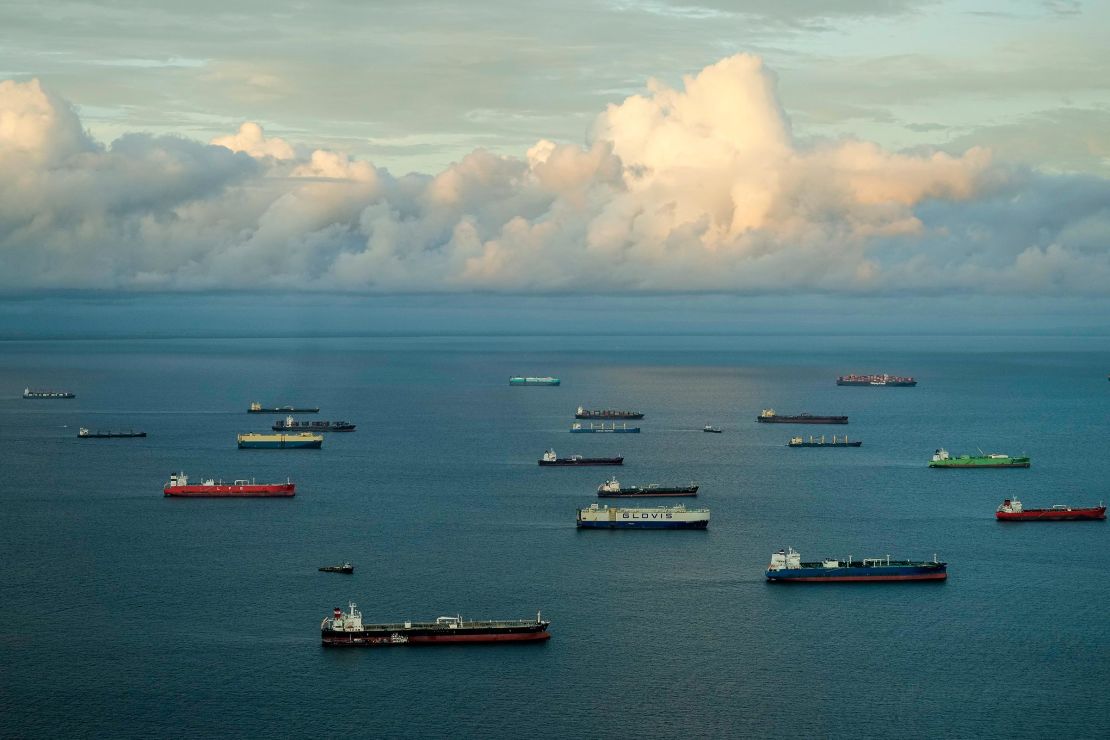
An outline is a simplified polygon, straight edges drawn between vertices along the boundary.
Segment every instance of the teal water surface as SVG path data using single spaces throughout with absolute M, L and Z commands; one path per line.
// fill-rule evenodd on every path
M 1110 732 L 1110 528 L 1107 523 L 1001 524 L 992 515 L 1003 498 L 1018 496 L 1027 506 L 1088 505 L 1109 499 L 1110 350 L 1094 340 L 902 338 L 598 337 L 406 338 L 7 342 L 0 345 L 0 734 L 5 736 L 622 737 L 1106 737 Z M 614 468 L 540 468 L 535 461 L 550 446 L 560 454 L 625 455 L 622 484 L 699 482 L 697 504 L 713 511 L 709 531 L 577 531 L 573 516 Z M 532 645 L 326 650 L 319 645 L 319 621 L 353 599 L 369 621 L 543 616 L 552 621 L 550 642 Z M 950 580 L 940 584 L 777 586 L 763 580 L 770 553 L 791 545 L 806 559 L 884 556 L 947 560 Z M 322 450 L 237 450 L 236 433 L 263 430 L 273 419 L 245 413 L 249 402 L 321 406 L 318 419 L 350 419 L 359 431 L 328 435 Z M 180 469 L 194 476 L 296 481 L 297 496 L 287 500 L 175 500 L 162 497 L 162 484 Z M 572 412 L 579 405 L 643 410 L 640 435 L 571 435 Z M 1031 455 L 1030 470 L 930 471 L 926 461 L 940 445 L 957 454 L 977 450 Z M 848 414 L 848 427 L 797 427 L 754 422 L 767 406 L 781 413 Z M 836 387 L 835 376 L 849 372 L 911 374 L 917 388 Z M 792 434 L 845 433 L 864 442 L 859 449 L 788 449 Z M 146 429 L 147 439 L 77 440 L 77 427 Z M 18 395 L 26 385 L 75 391 L 73 401 L 24 401 Z M 560 387 L 509 387 L 516 374 L 559 376 Z M 318 573 L 317 566 L 347 560 L 357 567 L 353 576 Z

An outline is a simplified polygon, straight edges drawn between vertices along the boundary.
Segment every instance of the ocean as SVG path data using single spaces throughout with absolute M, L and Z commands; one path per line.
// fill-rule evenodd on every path
M 1110 525 L 1106 522 L 996 523 L 993 510 L 1008 496 L 1032 506 L 1089 505 L 1109 500 L 1110 351 L 1104 339 L 1029 337 L 495 337 L 459 336 L 274 339 L 161 339 L 2 342 L 0 348 L 0 734 L 6 737 L 739 737 L 1093 738 L 1110 736 Z M 321 648 L 319 621 L 353 600 L 368 621 L 419 620 L 457 614 L 470 619 L 528 618 L 542 610 L 553 638 L 538 644 L 347 650 Z M 696 505 L 712 509 L 708 531 L 577 531 L 574 509 L 594 503 L 596 486 L 613 472 L 624 483 L 700 483 Z M 885 556 L 948 561 L 947 583 L 771 586 L 763 577 L 771 553 L 789 546 L 807 559 Z M 357 432 L 329 435 L 319 450 L 236 450 L 235 433 L 265 429 L 276 417 L 245 414 L 249 402 L 321 406 L 317 419 L 351 420 Z M 178 470 L 191 476 L 296 481 L 295 499 L 167 500 L 160 488 Z M 640 435 L 570 435 L 573 410 L 579 405 L 643 410 Z M 925 467 L 935 448 L 1031 455 L 1031 469 L 955 471 Z M 625 455 L 624 468 L 540 468 L 535 462 L 548 447 L 564 454 Z M 849 415 L 846 428 L 756 424 L 762 410 Z M 835 377 L 848 372 L 885 372 L 917 376 L 916 388 L 836 387 Z M 859 449 L 787 449 L 792 434 L 845 434 L 864 442 Z M 78 440 L 80 427 L 144 429 L 146 439 Z M 24 386 L 72 390 L 75 400 L 22 400 Z M 561 387 L 509 387 L 513 374 L 559 376 Z M 318 565 L 354 562 L 354 576 L 319 573 Z

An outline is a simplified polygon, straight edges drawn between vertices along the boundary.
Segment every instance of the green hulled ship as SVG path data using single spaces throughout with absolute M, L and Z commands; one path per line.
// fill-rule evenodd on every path
M 951 456 L 944 448 L 935 451 L 929 464 L 929 468 L 1030 468 L 1030 458 L 1026 456 L 1018 457 L 995 453 L 989 454 L 969 455 Z

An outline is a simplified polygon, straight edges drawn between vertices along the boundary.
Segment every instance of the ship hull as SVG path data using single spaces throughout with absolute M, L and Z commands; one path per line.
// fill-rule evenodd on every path
M 816 442 L 812 443 L 807 442 L 796 444 L 791 443 L 786 446 L 793 448 L 808 447 L 806 448 L 815 447 L 819 448 L 824 447 L 860 447 L 862 443 L 861 441 L 853 441 L 855 442 L 820 443 Z
M 322 440 L 280 440 L 278 441 L 242 441 L 238 442 L 238 449 L 320 449 L 322 445 Z
M 322 645 L 340 647 L 381 647 L 400 646 L 522 642 L 541 642 L 551 638 L 546 625 L 532 625 L 527 627 L 490 629 L 408 630 L 401 628 L 390 630 L 364 630 L 355 632 L 321 631 Z
M 576 522 L 577 528 L 620 529 L 707 529 L 709 519 L 686 521 L 617 520 L 613 521 L 606 519 L 595 521 L 588 521 L 580 520 Z
M 580 460 L 564 459 L 558 459 L 553 461 L 539 460 L 538 464 L 542 466 L 618 466 L 623 465 L 623 457 L 618 458 L 585 458 Z
M 295 484 L 274 484 L 272 485 L 226 485 L 204 486 L 177 486 L 164 488 L 164 496 L 169 497 L 214 498 L 255 498 L 278 497 L 291 497 L 295 495 Z
M 100 433 L 78 434 L 77 436 L 82 439 L 89 438 L 101 439 L 112 438 L 143 438 L 147 437 L 147 432 L 141 432 L 136 433 L 128 432 L 123 432 L 119 433 L 107 432 Z
M 865 567 L 846 567 L 832 568 L 812 567 L 783 569 L 775 571 L 767 570 L 766 577 L 769 582 L 788 583 L 829 583 L 862 582 L 942 581 L 947 579 L 946 565 L 929 563 L 920 565 Z
M 886 382 L 858 381 L 845 381 L 837 380 L 837 386 L 859 386 L 882 387 L 913 387 L 917 385 L 917 381 L 899 382 L 894 382 L 890 381 Z
M 597 495 L 601 498 L 638 498 L 661 497 L 693 497 L 697 495 L 699 486 L 690 486 L 688 487 L 662 487 L 654 489 L 646 488 L 635 488 L 623 489 L 618 492 L 599 491 Z
M 848 424 L 848 417 L 844 416 L 832 417 L 826 417 L 810 416 L 806 417 L 792 416 L 775 416 L 773 417 L 757 417 L 757 421 L 761 423 L 796 424 L 818 424 L 822 425 L 841 424 Z
M 1058 509 L 1030 509 L 1019 512 L 996 512 L 996 518 L 1001 521 L 1067 521 L 1090 520 L 1106 520 L 1106 507 L 1090 507 L 1092 508 L 1066 510 Z
M 640 427 L 630 427 L 628 428 L 592 428 L 570 429 L 570 433 L 640 433 Z
M 320 408 L 307 408 L 285 407 L 276 407 L 272 408 L 248 409 L 247 413 L 260 414 L 276 414 L 303 413 L 319 413 Z
M 961 463 L 953 464 L 950 462 L 946 463 L 930 462 L 928 467 L 938 469 L 987 469 L 1010 468 L 1030 468 L 1030 461 L 1022 461 L 1020 462 L 990 463 Z

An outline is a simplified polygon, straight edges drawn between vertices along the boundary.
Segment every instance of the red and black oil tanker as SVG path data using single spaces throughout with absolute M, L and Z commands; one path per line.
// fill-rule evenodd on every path
M 406 645 L 541 641 L 549 639 L 548 628 L 551 622 L 542 620 L 538 611 L 535 619 L 482 621 L 464 620 L 460 617 L 439 617 L 433 622 L 408 622 L 377 624 L 363 624 L 361 613 L 352 601 L 346 613 L 336 606 L 332 616 L 324 619 L 321 624 L 322 644 L 329 646 L 383 646 Z

